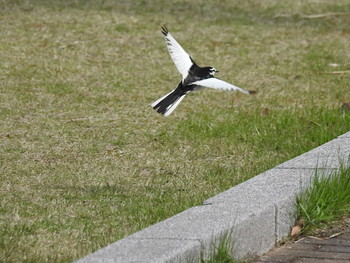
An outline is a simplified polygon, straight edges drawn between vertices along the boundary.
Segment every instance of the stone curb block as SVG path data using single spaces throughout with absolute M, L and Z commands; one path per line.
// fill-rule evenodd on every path
M 274 247 L 275 243 L 287 237 L 295 221 L 295 204 L 296 196 L 304 189 L 310 185 L 316 169 L 322 173 L 328 174 L 337 170 L 342 165 L 349 167 L 350 145 L 350 131 L 329 142 L 277 166 L 205 201 L 202 206 L 193 207 L 167 219 L 109 245 L 77 261 L 77 263 L 100 262 L 160 262 L 199 262 L 201 258 L 208 258 L 220 241 L 224 239 L 226 235 L 230 235 L 232 241 L 230 253 L 238 259 L 244 259 L 253 256 L 261 255 Z

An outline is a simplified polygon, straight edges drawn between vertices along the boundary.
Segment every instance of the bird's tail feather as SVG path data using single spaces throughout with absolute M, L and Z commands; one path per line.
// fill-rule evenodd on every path
M 156 106 L 169 95 L 174 92 L 174 90 L 172 91 L 158 99 L 151 104 L 151 105 L 154 109 L 157 108 Z
M 166 113 L 165 111 L 164 116 L 167 116 L 171 114 L 179 104 L 184 98 L 186 94 L 183 95 L 179 97 L 178 98 L 172 105 L 169 106 L 171 107 L 168 107 Z
M 157 112 L 162 114 L 165 116 L 167 116 L 171 114 L 183 99 L 185 97 L 186 93 L 181 93 L 176 89 L 162 97 L 151 104 L 152 108 L 157 110 Z

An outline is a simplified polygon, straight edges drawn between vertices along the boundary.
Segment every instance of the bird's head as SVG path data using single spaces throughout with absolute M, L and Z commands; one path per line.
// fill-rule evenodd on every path
M 212 67 L 209 69 L 209 74 L 213 76 L 214 76 L 215 73 L 219 72 L 219 71 Z

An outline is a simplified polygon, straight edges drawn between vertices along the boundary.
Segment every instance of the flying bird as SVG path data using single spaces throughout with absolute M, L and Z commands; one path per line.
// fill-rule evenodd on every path
M 233 91 L 237 90 L 248 95 L 249 91 L 243 89 L 215 77 L 213 75 L 219 71 L 212 67 L 199 67 L 185 50 L 181 46 L 169 32 L 165 25 L 162 28 L 162 33 L 165 37 L 168 51 L 178 70 L 182 76 L 182 79 L 178 85 L 174 90 L 152 103 L 151 106 L 160 113 L 166 116 L 170 115 L 189 92 L 195 91 L 204 88 L 210 88 Z

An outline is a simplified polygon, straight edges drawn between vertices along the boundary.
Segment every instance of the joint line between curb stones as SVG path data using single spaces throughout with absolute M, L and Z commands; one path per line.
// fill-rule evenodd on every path
M 275 243 L 276 245 L 278 237 L 278 232 L 277 234 L 278 230 L 278 209 L 277 205 L 274 205 L 275 218 L 274 227 Z

